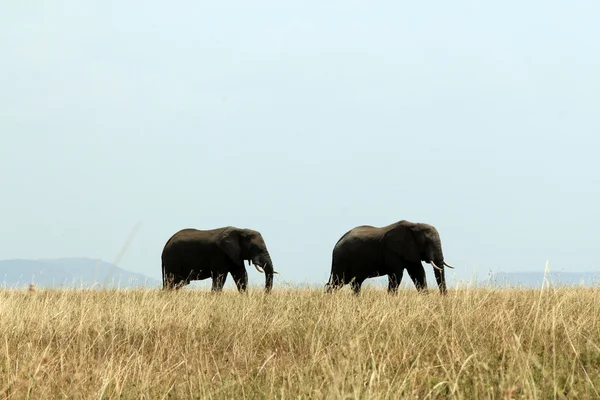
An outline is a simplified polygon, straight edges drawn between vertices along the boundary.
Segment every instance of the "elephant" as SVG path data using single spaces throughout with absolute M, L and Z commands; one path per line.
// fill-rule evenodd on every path
M 249 229 L 243 229 L 230 226 L 210 230 L 184 229 L 177 232 L 168 240 L 162 252 L 162 265 L 163 289 L 177 289 L 186 285 L 192 280 L 200 280 L 212 278 L 212 292 L 221 292 L 228 273 L 232 275 L 239 292 L 246 292 L 248 277 L 245 267 L 244 260 L 248 260 L 248 266 L 251 262 L 259 272 L 264 273 L 266 278 L 265 290 L 268 294 L 272 290 L 274 270 L 270 255 L 261 234 L 257 231 Z
M 326 286 L 326 292 L 331 292 L 349 283 L 354 293 L 358 295 L 363 281 L 368 278 L 388 275 L 388 292 L 392 294 L 397 293 L 405 268 L 419 292 L 427 292 L 426 274 L 421 261 L 431 264 L 434 269 L 436 279 L 441 295 L 447 294 L 444 266 L 454 268 L 444 261 L 439 233 L 432 225 L 402 220 L 384 227 L 362 226 L 355 227 L 342 236 L 335 245 L 332 256 L 332 264 L 330 278 Z

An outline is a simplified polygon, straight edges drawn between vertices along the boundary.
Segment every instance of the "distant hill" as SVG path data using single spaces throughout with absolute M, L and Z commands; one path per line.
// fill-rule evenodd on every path
M 0 287 L 24 287 L 33 282 L 37 287 L 85 287 L 89 288 L 96 284 L 109 288 L 142 287 L 159 287 L 160 283 L 158 280 L 125 270 L 104 261 L 85 258 L 63 258 L 59 259 L 45 259 L 37 260 L 17 259 L 0 261 Z
M 544 271 L 538 272 L 502 272 L 494 273 L 489 280 L 479 282 L 483 285 L 488 285 L 504 287 L 509 286 L 541 287 L 544 281 Z M 588 286 L 595 286 L 600 284 L 600 272 L 550 272 L 546 277 L 547 281 L 554 286 L 571 286 L 575 285 Z

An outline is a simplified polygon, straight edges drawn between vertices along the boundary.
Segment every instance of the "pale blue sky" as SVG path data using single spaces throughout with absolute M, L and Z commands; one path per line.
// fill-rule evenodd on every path
M 281 281 L 322 284 L 328 279 L 332 248 L 341 235 L 358 224 L 385 225 L 401 219 L 432 223 L 440 232 L 447 261 L 456 266 L 454 278 L 484 277 L 488 271 L 542 270 L 547 259 L 552 270 L 592 271 L 599 244 L 600 163 L 597 154 L 600 144 L 600 1 L 438 1 L 412 2 L 340 1 L 83 2 L 73 1 L 5 2 L 0 13 L 0 182 L 2 190 L 0 259 L 81 256 L 114 260 L 135 224 L 143 223 L 121 262 L 121 267 L 159 278 L 162 246 L 180 228 L 248 227 L 262 231 Z M 263 283 L 263 277 L 253 269 L 249 271 L 251 283 Z M 433 284 L 432 269 L 427 265 L 428 281 Z

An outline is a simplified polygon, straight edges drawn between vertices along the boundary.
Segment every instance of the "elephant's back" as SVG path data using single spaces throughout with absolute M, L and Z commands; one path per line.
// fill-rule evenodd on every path
M 173 248 L 185 246 L 191 244 L 210 243 L 213 238 L 222 232 L 224 228 L 209 230 L 201 230 L 193 228 L 185 228 L 172 235 L 165 245 L 163 250 L 163 254 Z
M 351 246 L 357 242 L 370 241 L 376 239 L 379 235 L 380 228 L 372 226 L 366 225 L 361 225 L 363 226 L 358 226 L 352 229 L 342 236 L 336 244 L 335 249 L 341 249 L 347 246 Z

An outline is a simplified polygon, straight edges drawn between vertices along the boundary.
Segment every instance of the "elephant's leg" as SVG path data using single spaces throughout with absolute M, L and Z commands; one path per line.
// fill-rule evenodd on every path
M 351 287 L 353 291 L 354 295 L 358 295 L 360 292 L 362 283 L 364 282 L 365 278 L 363 277 L 355 277 L 350 283 Z
M 227 272 L 213 272 L 212 275 L 212 286 L 211 291 L 216 292 L 218 292 L 222 291 L 224 285 L 227 277 Z
M 331 293 L 335 291 L 338 291 L 343 285 L 344 284 L 336 283 L 328 283 L 325 285 L 325 289 L 326 293 Z
M 326 293 L 331 293 L 332 291 L 336 291 L 340 289 L 345 284 L 344 282 L 343 275 L 337 274 L 339 273 L 334 273 L 332 272 L 330 276 L 329 282 L 327 283 L 325 287 Z
M 441 294 L 443 295 L 447 294 L 447 291 L 445 279 L 445 271 L 440 271 L 436 269 L 434 269 L 435 278 L 439 288 Z
M 230 272 L 233 278 L 239 292 L 244 292 L 247 290 L 248 276 L 246 269 L 244 267 L 240 267 L 242 268 L 232 269 Z
M 413 263 L 405 267 L 415 286 L 419 292 L 427 292 L 427 286 L 425 270 L 420 262 L 416 263 Z
M 172 289 L 178 290 L 180 289 L 188 283 L 184 278 L 179 275 L 175 274 L 169 274 L 168 277 L 167 284 L 167 288 Z
M 180 270 L 175 274 L 173 274 L 173 281 L 172 279 L 173 284 L 172 286 L 177 290 L 181 289 L 182 288 L 187 285 L 189 285 L 194 276 L 194 271 L 190 269 L 189 272 L 182 271 Z
M 183 285 L 184 279 L 178 271 L 170 272 L 172 271 L 165 271 L 163 281 L 163 288 L 169 290 L 174 289 L 178 289 Z
M 404 270 L 403 268 L 400 268 L 395 271 L 389 274 L 388 275 L 389 284 L 388 285 L 388 293 L 393 294 L 397 294 L 397 291 L 402 279 Z
M 174 274 L 169 272 L 165 272 L 164 274 L 163 281 L 163 289 L 169 290 L 173 289 L 175 285 L 174 284 L 175 278 Z

